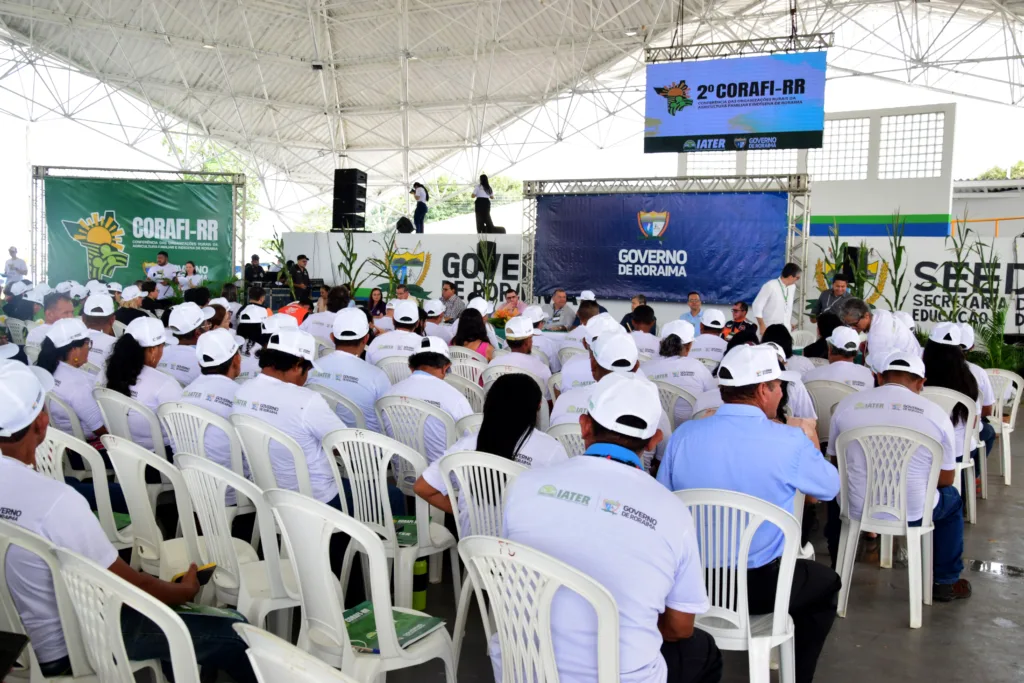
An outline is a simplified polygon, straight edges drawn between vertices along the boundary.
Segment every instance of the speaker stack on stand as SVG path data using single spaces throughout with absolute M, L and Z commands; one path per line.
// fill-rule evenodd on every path
M 334 181 L 333 211 L 331 232 L 356 231 L 365 231 L 365 205 L 367 176 L 366 172 L 358 169 L 336 169 Z

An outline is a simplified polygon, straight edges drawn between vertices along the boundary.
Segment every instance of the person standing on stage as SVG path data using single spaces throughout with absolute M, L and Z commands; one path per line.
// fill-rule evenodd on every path
M 416 182 L 410 192 L 415 198 L 417 203 L 414 213 L 414 220 L 415 230 L 418 235 L 424 233 L 424 222 L 428 209 L 429 193 L 423 184 Z
M 6 261 L 4 269 L 4 275 L 7 285 L 11 285 L 27 277 L 28 271 L 27 265 L 25 261 L 17 257 L 17 248 L 11 245 L 9 252 L 11 258 Z M 486 181 L 486 176 L 481 176 L 482 181 Z M 489 200 L 488 202 L 488 212 L 489 210 Z
M 311 281 L 306 267 L 308 263 L 308 257 L 304 254 L 300 254 L 291 269 L 292 281 L 295 288 L 305 292 L 306 299 L 310 296 Z
M 782 324 L 788 329 L 793 329 L 792 315 L 794 302 L 796 295 L 795 285 L 800 279 L 802 272 L 801 268 L 795 263 L 786 263 L 779 278 L 770 281 L 763 284 L 751 307 L 751 313 L 757 322 L 759 334 L 763 335 L 767 327 L 774 324 Z
M 245 266 L 244 273 L 244 280 L 247 282 L 262 282 L 265 276 L 265 272 L 260 262 L 258 254 L 253 254 L 251 258 L 251 262 Z
M 168 263 L 168 254 L 165 250 L 157 253 L 157 259 L 156 264 L 148 267 L 145 272 L 147 280 L 152 281 L 156 283 L 156 300 L 160 301 L 170 299 L 174 294 L 172 283 L 177 274 L 181 270 L 178 266 Z
M 487 176 L 482 174 L 479 178 L 479 183 L 472 192 L 475 201 L 474 206 L 475 210 L 477 233 L 494 233 L 494 226 L 490 214 L 491 203 L 494 193 L 488 181 Z
M 206 277 L 197 272 L 195 264 L 191 261 L 187 261 L 184 267 L 184 271 L 178 274 L 177 281 L 182 292 L 201 286 Z

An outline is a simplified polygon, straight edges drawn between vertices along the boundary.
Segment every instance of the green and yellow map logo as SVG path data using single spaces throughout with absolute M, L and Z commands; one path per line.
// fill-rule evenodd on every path
M 688 106 L 693 105 L 693 101 L 690 96 L 690 89 L 684 80 L 679 82 L 670 84 L 668 87 L 654 87 L 654 91 L 667 99 L 668 113 L 673 116 Z
M 107 210 L 102 217 L 96 212 L 85 218 L 81 218 L 76 221 L 62 220 L 62 224 L 71 238 L 79 243 L 86 251 L 88 278 L 98 280 L 112 277 L 115 269 L 129 266 L 130 256 L 124 252 L 123 237 L 126 233 L 119 226 L 114 211 Z

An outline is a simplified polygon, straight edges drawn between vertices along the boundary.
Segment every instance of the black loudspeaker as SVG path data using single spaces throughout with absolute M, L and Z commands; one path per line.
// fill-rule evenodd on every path
M 487 241 L 479 241 L 476 250 L 481 270 L 486 272 L 488 278 L 493 278 L 498 265 L 498 257 L 495 243 Z
M 365 226 L 365 205 L 367 176 L 366 172 L 358 169 L 335 169 L 332 223 L 332 232 L 361 229 Z

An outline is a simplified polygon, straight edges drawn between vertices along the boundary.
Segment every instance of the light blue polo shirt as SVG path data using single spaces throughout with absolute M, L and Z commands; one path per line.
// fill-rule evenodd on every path
M 795 494 L 798 490 L 820 500 L 831 500 L 838 494 L 840 484 L 838 471 L 799 429 L 769 421 L 762 410 L 755 406 L 739 404 L 723 404 L 711 418 L 683 423 L 670 439 L 657 476 L 657 480 L 672 491 L 700 488 L 716 488 L 744 493 L 764 500 L 792 513 Z M 766 565 L 782 554 L 785 539 L 780 530 L 769 524 L 763 524 L 754 535 L 747 566 L 754 568 Z
M 681 315 L 679 319 L 691 323 L 693 326 L 696 334 L 700 334 L 700 324 L 704 310 L 703 307 L 698 315 L 694 316 L 690 310 L 687 310 Z

